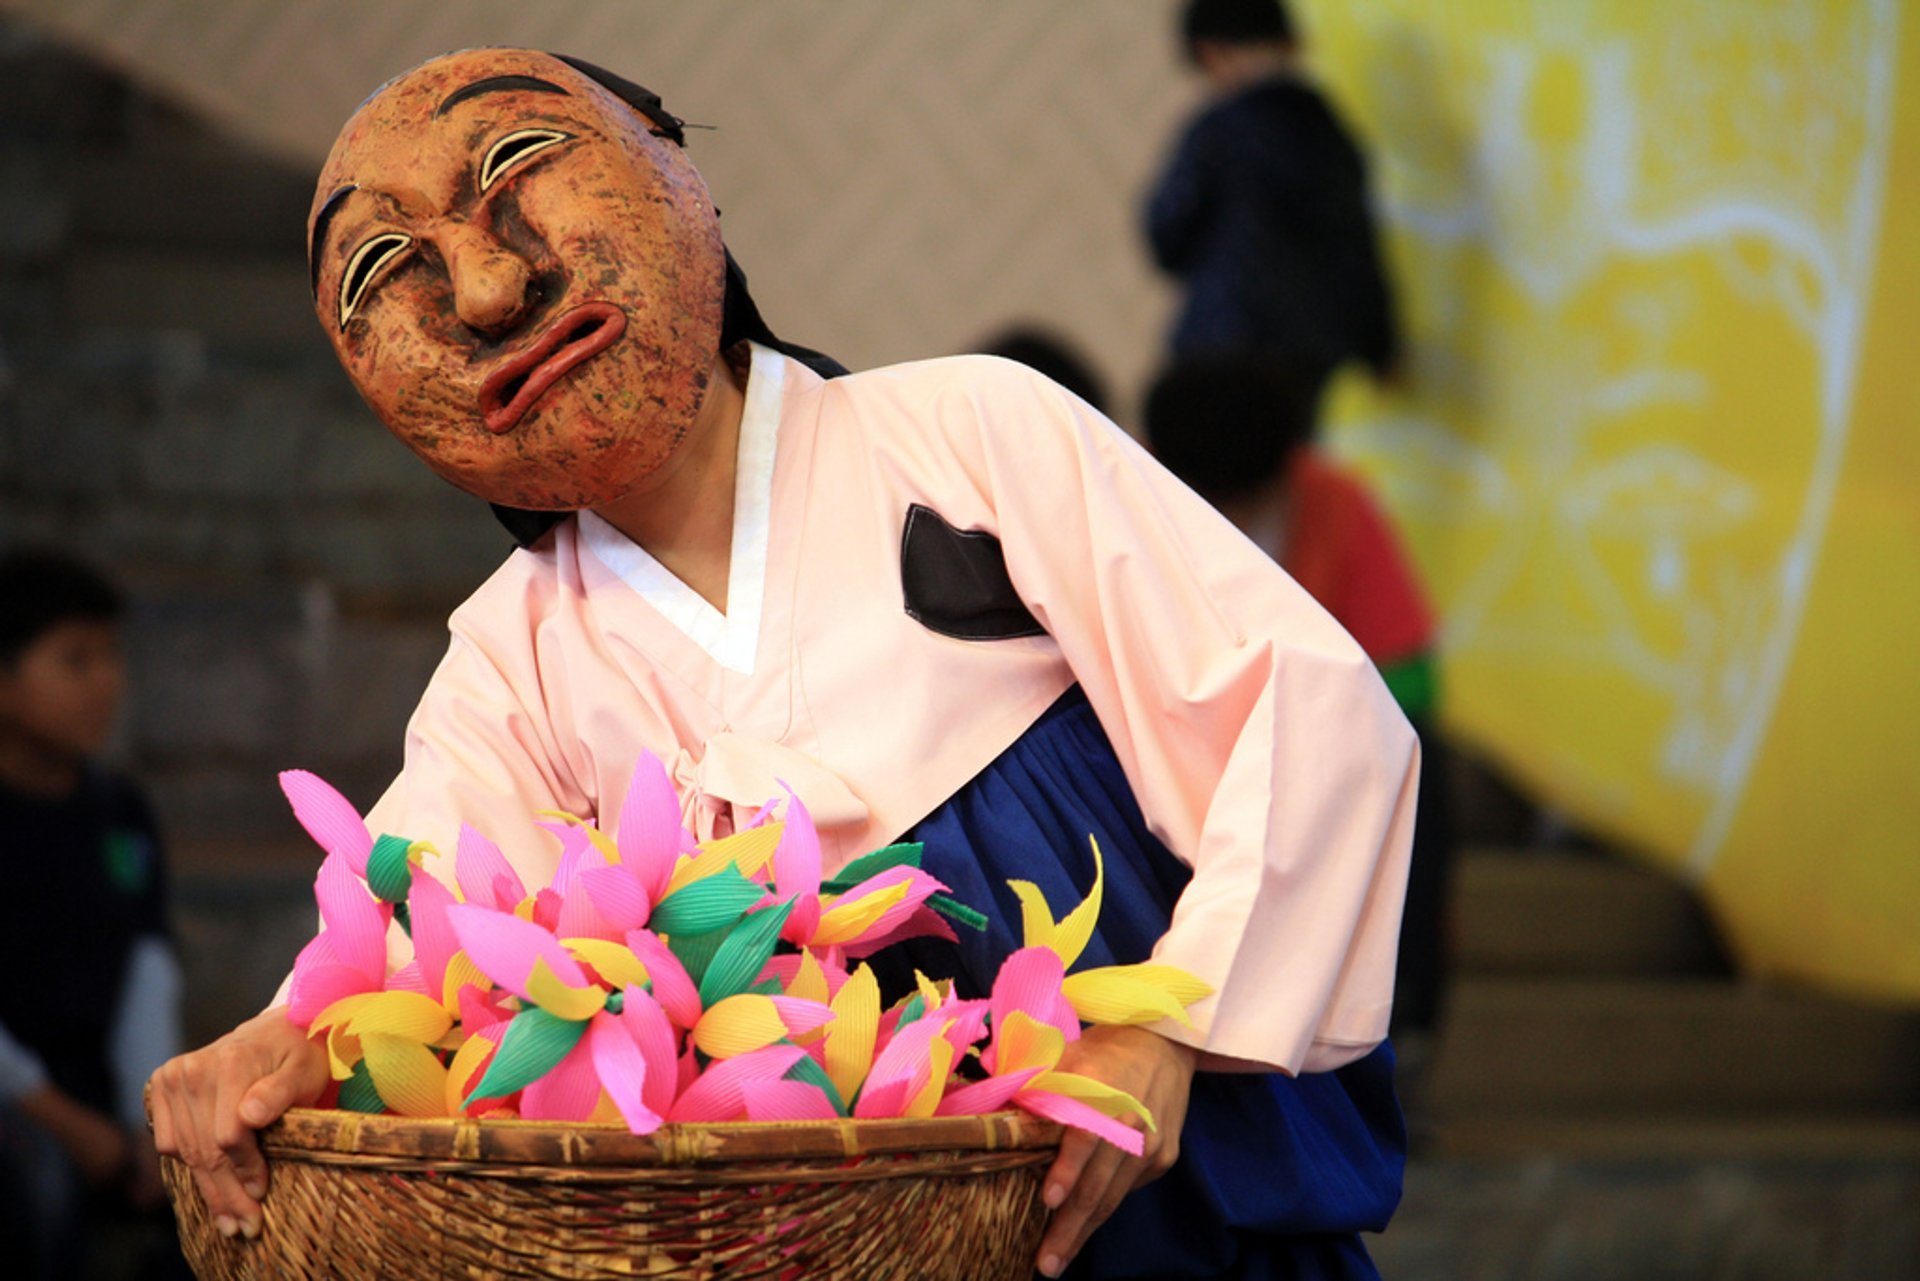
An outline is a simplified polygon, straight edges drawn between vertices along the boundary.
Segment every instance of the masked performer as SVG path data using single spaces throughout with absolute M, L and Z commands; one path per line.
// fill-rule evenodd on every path
M 850 374 L 769 334 L 721 242 L 715 208 L 657 97 L 587 65 L 534 52 L 485 49 L 437 59 L 387 84 L 348 123 L 322 171 L 310 234 L 318 314 L 352 380 L 385 424 L 436 472 L 497 508 L 524 544 L 451 619 L 452 645 L 410 723 L 403 773 L 369 816 L 369 826 L 452 849 L 462 821 L 494 838 L 535 885 L 552 874 L 553 842 L 531 825 L 542 808 L 594 815 L 617 806 L 642 748 L 670 762 L 701 836 L 726 831 L 789 784 L 820 826 L 827 868 L 892 840 L 924 840 L 928 870 L 993 919 L 990 930 L 917 962 L 979 987 L 1017 943 L 1011 876 L 1037 882 L 1052 903 L 1078 902 L 1093 882 L 1090 833 L 1106 855 L 1106 905 L 1086 965 L 1156 959 L 1191 970 L 1215 987 L 1192 1027 L 1094 1028 L 1061 1064 L 1135 1093 L 1160 1121 L 1139 1160 L 1074 1132 L 1046 1178 L 1054 1216 L 1037 1262 L 1044 1272 L 1112 1276 L 1372 1276 L 1358 1232 L 1382 1227 L 1399 1194 L 1402 1141 L 1384 1038 L 1417 770 L 1416 741 L 1360 648 L 1265 557 L 1088 406 L 1021 365 L 969 356 Z M 155 1075 L 160 1145 L 187 1159 L 222 1230 L 254 1232 L 267 1179 L 251 1130 L 323 1089 L 326 1057 L 274 1009 Z

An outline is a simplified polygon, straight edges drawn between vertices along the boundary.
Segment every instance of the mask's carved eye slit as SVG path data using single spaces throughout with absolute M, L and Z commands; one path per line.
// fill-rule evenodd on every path
M 518 162 L 538 152 L 570 139 L 572 135 L 550 128 L 528 128 L 515 131 L 500 138 L 488 149 L 481 163 L 478 180 L 479 189 L 483 192 L 489 189 L 502 174 Z
M 339 304 L 339 324 L 343 329 L 358 307 L 370 283 L 381 268 L 413 245 L 412 237 L 398 233 L 386 233 L 371 237 L 354 251 L 342 275 Z

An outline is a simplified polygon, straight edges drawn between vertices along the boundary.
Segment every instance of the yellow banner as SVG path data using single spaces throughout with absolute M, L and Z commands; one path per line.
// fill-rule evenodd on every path
M 1552 805 L 1701 885 L 1748 969 L 1911 1002 L 1920 992 L 1920 449 L 1920 392 L 1908 371 L 1920 356 L 1920 23 L 1894 3 L 1751 0 L 1738 4 L 1381 0 L 1353 6 L 1323 0 L 1303 13 L 1308 62 L 1369 145 L 1414 355 L 1407 392 L 1380 396 L 1353 380 L 1335 390 L 1333 443 L 1378 481 L 1443 606 L 1446 722 Z

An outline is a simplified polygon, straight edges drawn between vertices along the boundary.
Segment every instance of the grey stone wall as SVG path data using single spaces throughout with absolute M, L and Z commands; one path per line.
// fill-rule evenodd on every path
M 0 364 L 0 543 L 61 542 L 113 574 L 130 593 L 131 698 L 116 753 L 150 788 L 185 872 L 246 847 L 254 860 L 311 858 L 277 791 L 275 771 L 295 764 L 322 773 L 364 807 L 396 768 L 405 718 L 444 646 L 444 616 L 504 555 L 510 544 L 481 506 L 432 476 L 378 426 L 337 368 L 311 312 L 303 238 L 312 178 L 226 140 L 117 77 L 3 19 L 0 23 Z

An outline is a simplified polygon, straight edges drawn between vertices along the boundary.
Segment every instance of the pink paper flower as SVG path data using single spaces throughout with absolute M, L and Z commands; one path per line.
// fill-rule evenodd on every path
M 790 793 L 733 835 L 700 845 L 682 826 L 671 782 L 657 758 L 637 763 L 611 836 L 590 819 L 549 812 L 541 824 L 562 846 L 550 885 L 527 887 L 502 851 L 477 830 L 461 828 L 450 888 L 416 870 L 421 847 L 371 833 L 347 801 L 313 775 L 288 770 L 281 782 L 303 825 L 327 851 L 315 884 L 323 928 L 295 962 L 289 1017 L 325 1039 L 344 1105 L 421 1116 L 457 1113 L 577 1122 L 617 1118 L 638 1134 L 672 1122 L 950 1116 L 1014 1106 L 1091 1132 L 1135 1154 L 1152 1119 L 1126 1094 L 1057 1066 L 1083 1024 L 1179 1020 L 1207 988 L 1185 972 L 1151 963 L 1067 973 L 1093 931 L 1105 877 L 1095 845 L 1096 881 L 1086 900 L 1057 922 L 1036 887 L 1017 881 L 1026 945 L 1005 959 L 987 1000 L 965 1000 L 922 977 L 912 997 L 883 1011 L 872 970 L 849 963 L 903 937 L 953 933 L 942 913 L 978 922 L 918 866 L 918 846 L 892 846 L 855 861 L 835 881 L 823 882 L 820 843 L 804 805 Z M 414 957 L 389 972 L 388 943 L 397 926 L 411 935 Z

